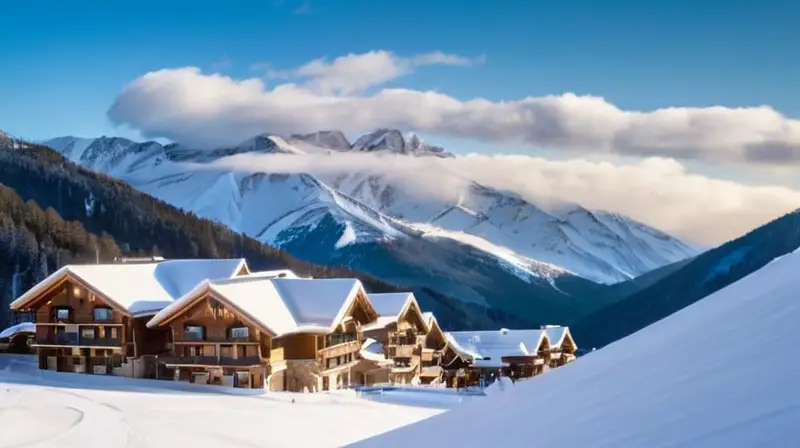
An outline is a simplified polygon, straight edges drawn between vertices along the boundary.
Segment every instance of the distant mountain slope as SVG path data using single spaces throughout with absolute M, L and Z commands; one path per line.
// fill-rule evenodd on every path
M 777 219 L 756 229 L 741 237 L 700 255 L 677 270 L 647 287 L 572 324 L 573 335 L 585 347 L 601 347 L 637 331 L 723 288 L 761 268 L 774 259 L 800 248 L 800 209 Z
M 544 262 L 595 282 L 613 283 L 630 279 L 649 271 L 696 255 L 699 250 L 653 228 L 620 215 L 602 211 L 592 211 L 575 204 L 566 204 L 558 210 L 546 210 L 512 193 L 500 191 L 473 183 L 460 197 L 456 203 L 439 200 L 439 195 L 427 194 L 421 189 L 409 191 L 382 176 L 355 174 L 325 179 L 336 189 L 387 215 L 406 221 L 416 228 L 431 233 L 442 233 L 455 237 L 466 235 L 506 249 L 522 259 Z

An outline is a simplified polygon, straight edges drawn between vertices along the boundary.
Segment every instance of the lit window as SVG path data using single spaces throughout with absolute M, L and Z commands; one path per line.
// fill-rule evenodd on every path
M 92 339 L 94 339 L 95 331 L 94 333 L 94 328 L 82 328 L 81 331 L 81 338 Z

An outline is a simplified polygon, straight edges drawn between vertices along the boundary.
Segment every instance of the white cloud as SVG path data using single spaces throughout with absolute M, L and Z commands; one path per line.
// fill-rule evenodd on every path
M 768 106 L 729 108 L 720 106 L 700 108 L 672 107 L 648 111 L 622 110 L 601 97 L 564 94 L 497 102 L 479 98 L 463 101 L 438 92 L 403 89 L 383 89 L 367 96 L 361 92 L 408 74 L 422 66 L 436 64 L 464 66 L 482 62 L 483 58 L 472 59 L 438 52 L 402 58 L 388 51 L 373 51 L 362 54 L 352 54 L 331 60 L 317 59 L 291 71 L 271 71 L 272 78 L 284 79 L 284 83 L 268 89 L 260 78 L 236 79 L 218 74 L 206 74 L 194 67 L 167 69 L 147 73 L 126 86 L 107 113 L 113 122 L 140 129 L 145 135 L 172 139 L 197 146 L 212 146 L 232 143 L 265 131 L 280 133 L 311 132 L 321 129 L 340 129 L 348 133 L 362 132 L 380 127 L 392 127 L 501 144 L 520 144 L 575 152 L 687 158 L 710 161 L 786 164 L 800 161 L 800 121 L 786 117 Z
M 469 181 L 517 193 L 525 199 L 544 207 L 563 202 L 575 202 L 589 208 L 617 212 L 688 240 L 711 245 L 738 237 L 750 230 L 800 206 L 800 191 L 776 186 L 749 186 L 707 177 L 689 172 L 683 165 L 673 159 L 648 158 L 636 163 L 616 164 L 583 160 L 553 161 L 521 155 L 488 156 L 475 154 L 454 159 L 418 158 L 403 156 L 382 156 L 346 153 L 334 157 L 283 155 L 242 155 L 226 159 L 221 165 L 237 170 L 297 173 L 302 172 L 332 175 L 362 171 L 389 176 L 410 191 L 425 195 L 437 194 L 443 200 L 454 200 Z
M 483 57 L 472 59 L 457 55 L 436 52 L 408 57 L 401 57 L 387 51 L 381 50 L 358 54 L 350 54 L 336 58 L 329 62 L 327 58 L 320 58 L 309 62 L 288 74 L 298 78 L 307 80 L 305 86 L 315 92 L 325 95 L 350 95 L 360 93 L 371 87 L 382 85 L 392 80 L 412 73 L 418 67 L 434 65 L 467 66 L 483 62 Z

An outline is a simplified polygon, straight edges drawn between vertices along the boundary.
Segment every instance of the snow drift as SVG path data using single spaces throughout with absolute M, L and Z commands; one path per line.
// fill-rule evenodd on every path
M 800 282 L 796 274 L 800 268 L 800 253 L 796 252 L 780 258 L 741 280 L 674 314 L 628 337 L 540 377 L 516 383 L 514 392 L 491 396 L 479 403 L 470 403 L 441 415 L 354 445 L 364 447 L 400 447 L 420 437 L 435 444 L 451 446 L 517 446 L 670 447 L 682 446 L 705 447 L 800 446 L 800 387 L 796 380 L 800 362 L 791 349 L 800 343 L 800 303 L 797 299 Z

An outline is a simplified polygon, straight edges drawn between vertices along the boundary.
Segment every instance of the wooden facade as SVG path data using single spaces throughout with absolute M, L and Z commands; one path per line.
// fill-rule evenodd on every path
M 27 302 L 19 309 L 36 313 L 36 332 L 32 346 L 38 350 L 40 368 L 50 370 L 94 374 L 106 374 L 119 373 L 135 356 L 137 347 L 133 335 L 133 317 L 123 308 L 74 276 L 66 274 Z
M 419 379 L 422 384 L 433 384 L 438 383 L 442 380 L 444 372 L 444 355 L 447 344 L 447 340 L 436 319 L 431 316 L 428 322 L 428 330 L 421 350 Z
M 322 381 L 320 390 L 328 390 L 349 387 L 353 385 L 364 385 L 367 381 L 367 372 L 376 368 L 375 363 L 364 359 L 359 355 L 365 339 L 362 327 L 377 320 L 379 316 L 361 288 L 339 322 L 334 323 L 335 327 L 333 331 L 318 340 L 317 360 L 321 369 L 320 375 Z
M 562 366 L 576 359 L 577 347 L 567 327 L 549 326 L 540 330 L 511 330 L 524 333 L 539 332 L 539 339 L 535 344 L 530 341 L 519 342 L 529 347 L 530 352 L 521 352 L 516 349 L 509 348 L 510 354 L 501 356 L 497 359 L 484 358 L 474 359 L 470 355 L 457 351 L 449 344 L 445 347 L 442 364 L 445 370 L 445 380 L 448 387 L 467 387 L 480 385 L 482 379 L 499 374 L 515 379 L 529 378 L 546 372 L 550 369 Z M 559 340 L 555 341 L 550 340 L 549 334 L 558 335 Z M 492 348 L 492 353 L 498 353 L 497 348 Z M 500 331 L 508 333 L 509 329 Z M 513 347 L 516 342 L 507 346 Z
M 268 374 L 272 335 L 269 330 L 257 324 L 225 299 L 206 289 L 165 320 L 159 323 L 158 328 L 168 341 L 168 352 L 158 356 L 159 377 L 170 377 L 178 381 L 249 388 L 263 388 Z

